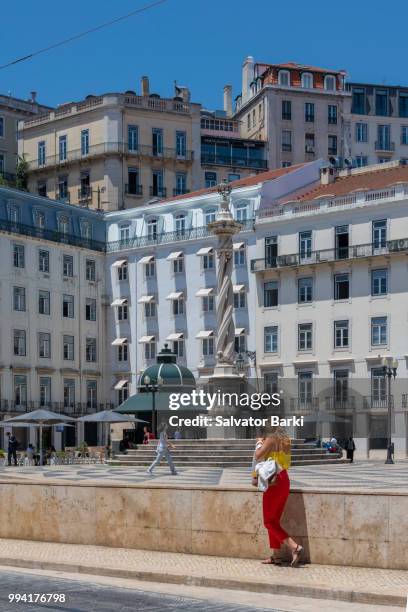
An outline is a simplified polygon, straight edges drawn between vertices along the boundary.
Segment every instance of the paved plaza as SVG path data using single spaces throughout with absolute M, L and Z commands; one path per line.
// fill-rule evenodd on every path
M 238 468 L 199 468 L 181 469 L 176 477 L 171 475 L 166 464 L 158 467 L 152 476 L 148 475 L 144 469 L 115 467 L 98 464 L 34 467 L 0 467 L 0 482 L 37 480 L 51 482 L 93 483 L 98 484 L 106 483 L 135 485 L 168 486 L 243 488 L 250 486 L 250 469 Z M 304 467 L 298 466 L 291 468 L 290 475 L 293 489 L 312 490 L 370 490 L 408 492 L 408 460 L 401 460 L 393 465 L 386 465 L 381 461 L 360 461 L 353 464 L 319 465 Z

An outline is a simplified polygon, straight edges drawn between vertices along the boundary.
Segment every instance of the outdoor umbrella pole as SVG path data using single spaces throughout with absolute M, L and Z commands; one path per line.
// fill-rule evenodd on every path
M 44 465 L 43 464 L 42 453 L 42 423 L 40 423 L 39 432 L 40 438 L 39 442 L 40 458 L 40 466 Z

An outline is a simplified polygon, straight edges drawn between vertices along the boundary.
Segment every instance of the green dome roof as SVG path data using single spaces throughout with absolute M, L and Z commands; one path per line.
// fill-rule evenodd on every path
M 140 376 L 138 385 L 140 391 L 143 391 L 146 384 L 150 384 L 157 385 L 160 381 L 160 385 L 163 390 L 167 388 L 183 388 L 187 387 L 191 388 L 196 386 L 195 377 L 188 368 L 181 366 L 176 363 L 177 356 L 165 346 L 157 357 L 157 363 L 147 368 Z

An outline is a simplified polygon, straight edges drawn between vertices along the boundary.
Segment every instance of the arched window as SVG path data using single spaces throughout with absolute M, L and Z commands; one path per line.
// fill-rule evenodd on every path
M 324 78 L 324 88 L 327 90 L 331 90 L 331 91 L 335 90 L 336 86 L 336 81 L 335 76 L 331 75 L 326 75 Z
M 204 211 L 204 215 L 205 225 L 207 225 L 210 223 L 214 222 L 216 219 L 216 210 L 215 208 L 211 208 Z
M 301 80 L 302 88 L 311 89 L 313 88 L 313 75 L 310 73 L 305 73 L 307 72 L 303 73 L 302 74 Z
M 86 239 L 88 240 L 92 238 L 92 227 L 90 222 L 88 221 L 81 221 L 81 226 L 80 224 L 82 238 Z
M 157 239 L 158 229 L 158 220 L 154 218 L 155 219 L 150 219 L 147 223 L 147 232 L 148 238 L 152 240 L 156 240 Z
M 278 79 L 279 85 L 286 86 L 290 86 L 290 72 L 286 70 L 280 70 L 278 75 Z
M 63 234 L 68 234 L 69 232 L 69 220 L 68 216 L 62 214 L 59 218 L 58 223 L 59 231 Z

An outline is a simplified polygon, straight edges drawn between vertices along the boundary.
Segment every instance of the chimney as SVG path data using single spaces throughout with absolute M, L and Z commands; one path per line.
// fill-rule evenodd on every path
M 33 104 L 36 103 L 37 96 L 37 92 L 35 91 L 31 91 L 30 94 L 31 97 L 30 100 Z
M 141 90 L 142 96 L 149 96 L 149 77 L 147 76 L 143 76 L 141 80 Z
M 320 179 L 321 185 L 328 185 L 334 182 L 336 174 L 336 170 L 334 167 L 328 166 L 324 166 L 320 168 Z
M 223 107 L 228 117 L 232 116 L 232 86 L 230 85 L 225 85 L 224 88 Z
M 249 98 L 250 96 L 250 85 L 254 78 L 254 59 L 252 56 L 248 56 L 244 61 L 242 69 L 242 101 L 243 105 Z

